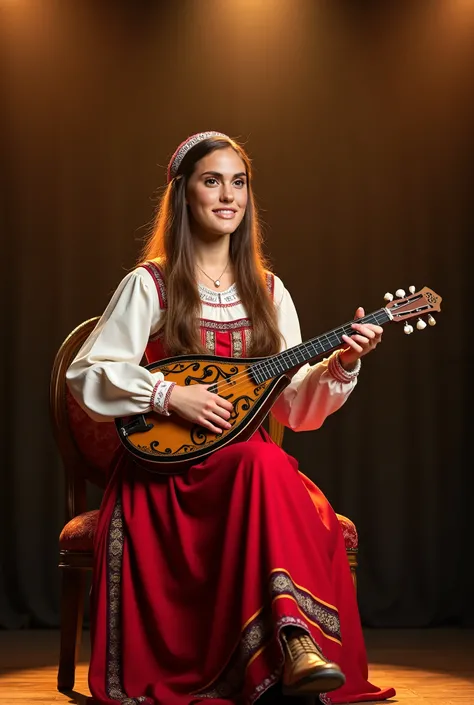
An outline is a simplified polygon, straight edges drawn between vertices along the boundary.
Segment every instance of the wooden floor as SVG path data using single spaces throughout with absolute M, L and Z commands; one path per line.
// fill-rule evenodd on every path
M 370 679 L 378 685 L 393 685 L 397 690 L 397 697 L 389 702 L 404 705 L 474 705 L 474 630 L 370 630 L 365 632 L 370 666 Z M 88 634 L 85 635 L 80 664 L 78 664 L 75 691 L 67 695 L 56 691 L 56 669 L 58 646 L 58 633 L 54 631 L 26 631 L 16 632 L 0 631 L 0 705 L 24 705 L 38 703 L 85 705 L 85 699 L 89 692 L 87 686 Z

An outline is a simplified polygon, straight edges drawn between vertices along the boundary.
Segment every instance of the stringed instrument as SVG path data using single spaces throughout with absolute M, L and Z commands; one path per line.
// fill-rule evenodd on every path
M 391 294 L 387 294 L 385 307 L 312 339 L 272 356 L 252 359 L 230 358 L 201 354 L 171 357 L 145 366 L 151 372 L 162 372 L 165 380 L 185 386 L 193 384 L 210 384 L 209 390 L 230 401 L 234 407 L 229 420 L 231 428 L 217 434 L 176 414 L 165 416 L 155 412 L 114 419 L 122 443 L 149 471 L 164 474 L 175 474 L 185 472 L 189 465 L 200 462 L 208 455 L 230 443 L 247 440 L 263 422 L 277 398 L 291 380 L 291 374 L 306 363 L 310 363 L 345 344 L 341 336 L 354 334 L 352 323 L 370 323 L 382 326 L 387 323 L 405 321 L 405 334 L 413 333 L 413 326 L 407 323 L 408 319 L 418 317 L 417 328 L 422 330 L 427 324 L 420 316 L 428 314 L 428 325 L 435 325 L 435 320 L 431 314 L 440 311 L 441 297 L 426 287 L 417 292 L 410 286 L 410 296 L 405 296 L 404 290 L 397 290 L 395 300 Z

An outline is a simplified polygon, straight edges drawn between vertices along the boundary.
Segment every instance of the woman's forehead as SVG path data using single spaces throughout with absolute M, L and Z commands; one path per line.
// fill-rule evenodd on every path
M 232 147 L 221 149 L 217 149 L 211 152 L 198 161 L 195 169 L 201 173 L 209 171 L 216 172 L 225 175 L 232 175 L 239 173 L 246 173 L 246 165 L 242 159 Z

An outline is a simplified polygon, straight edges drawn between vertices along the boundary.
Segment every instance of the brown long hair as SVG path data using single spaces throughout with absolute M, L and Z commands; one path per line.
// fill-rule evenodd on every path
M 230 239 L 230 259 L 233 265 L 237 289 L 253 328 L 248 356 L 253 357 L 266 356 L 279 352 L 281 344 L 281 335 L 278 327 L 276 309 L 267 289 L 266 278 L 266 263 L 262 249 L 262 233 L 251 185 L 251 164 L 248 156 L 240 145 L 226 137 L 213 137 L 201 141 L 189 150 L 181 163 L 176 175 L 168 185 L 162 197 L 152 230 L 142 252 L 139 264 L 152 260 L 157 261 L 165 275 L 168 305 L 163 317 L 161 328 L 167 353 L 173 355 L 206 352 L 199 335 L 198 327 L 201 305 L 195 274 L 194 245 L 190 227 L 186 194 L 187 183 L 198 161 L 214 150 L 232 147 L 242 159 L 246 167 L 248 188 L 248 203 L 241 223 Z

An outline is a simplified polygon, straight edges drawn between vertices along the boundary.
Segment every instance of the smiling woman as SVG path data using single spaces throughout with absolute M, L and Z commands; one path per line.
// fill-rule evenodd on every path
M 225 445 L 181 475 L 151 476 L 123 449 L 116 458 L 102 503 L 95 542 L 95 559 L 91 609 L 92 654 L 88 684 L 98 705 L 194 705 L 211 701 L 219 705 L 251 705 L 268 691 L 273 703 L 289 703 L 292 696 L 316 695 L 323 702 L 348 702 L 385 699 L 394 695 L 393 688 L 381 689 L 367 681 L 367 663 L 353 584 L 338 518 L 320 490 L 298 471 L 297 464 L 260 429 L 247 441 Z M 192 423 L 198 435 L 203 429 L 218 434 L 230 427 L 231 402 L 203 384 L 178 385 L 140 365 L 144 355 L 152 363 L 174 354 L 199 353 L 230 357 L 264 357 L 302 343 L 298 319 L 291 297 L 281 280 L 266 268 L 261 251 L 261 234 L 253 198 L 251 164 L 242 147 L 222 133 L 208 132 L 192 136 L 179 147 L 169 163 L 167 188 L 151 236 L 139 265 L 122 280 L 99 323 L 66 373 L 71 391 L 90 417 L 101 420 L 155 411 L 157 420 L 172 413 Z M 383 331 L 378 325 L 353 323 L 354 335 L 345 339 L 348 346 L 313 366 L 302 365 L 271 410 L 282 424 L 300 431 L 319 428 L 327 416 L 341 407 L 356 386 L 361 357 L 376 347 Z
M 199 168 L 189 179 L 187 191 L 187 203 L 190 207 L 191 221 L 194 236 L 209 238 L 209 236 L 235 232 L 244 217 L 247 201 L 247 175 L 242 160 L 232 148 L 226 148 L 206 156 L 200 161 Z M 218 223 L 221 219 L 232 221 L 229 223 Z M 220 171 L 211 170 L 210 166 Z M 234 169 L 242 170 L 234 173 Z
M 187 191 L 187 203 L 190 207 L 191 223 L 193 234 L 196 239 L 208 242 L 210 237 L 234 232 L 239 226 L 244 216 L 247 203 L 247 174 L 245 170 L 245 165 L 235 150 L 229 147 L 210 154 L 200 160 L 199 168 L 193 174 L 189 180 Z M 200 257 L 196 257 L 196 265 L 200 272 L 218 288 L 223 284 L 222 278 L 229 268 L 230 263 L 229 258 L 221 275 L 215 278 L 206 273 L 199 263 Z M 229 272 L 227 279 L 232 279 L 232 273 Z M 209 166 L 220 170 L 214 172 Z M 234 169 L 242 170 L 234 173 Z
M 168 171 L 168 187 L 158 213 L 154 229 L 142 255 L 142 262 L 155 262 L 166 274 L 167 304 L 159 323 L 166 340 L 166 349 L 171 354 L 201 351 L 208 346 L 201 331 L 196 328 L 195 322 L 200 316 L 202 295 L 195 286 L 210 287 L 210 296 L 216 298 L 216 290 L 228 291 L 231 286 L 237 291 L 245 313 L 242 318 L 252 320 L 252 333 L 246 333 L 242 349 L 247 355 L 256 356 L 269 355 L 280 351 L 281 339 L 275 307 L 267 292 L 267 273 L 262 253 L 262 237 L 251 186 L 252 172 L 250 159 L 241 146 L 221 133 L 207 132 L 204 139 L 194 136 L 181 145 L 172 157 Z M 172 216 L 173 228 L 167 227 Z M 235 331 L 234 339 L 240 334 Z

